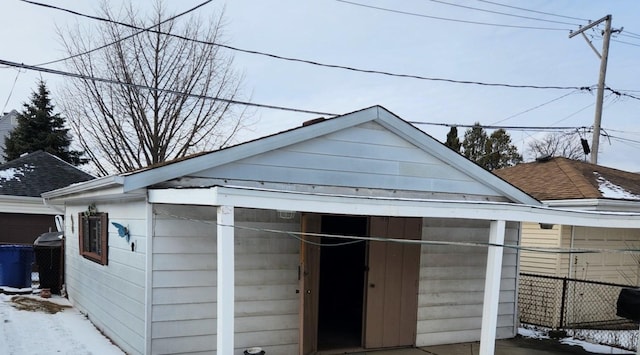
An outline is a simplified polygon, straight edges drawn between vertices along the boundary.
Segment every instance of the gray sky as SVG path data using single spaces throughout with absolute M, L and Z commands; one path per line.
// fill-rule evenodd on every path
M 569 30 L 588 23 L 580 19 L 596 20 L 608 14 L 613 15 L 613 29 L 625 28 L 611 44 L 607 74 L 607 86 L 640 98 L 640 26 L 638 21 L 640 2 L 633 0 L 604 1 L 586 0 L 567 0 L 491 1 L 512 7 L 498 6 L 482 0 L 433 0 L 379 1 L 352 0 L 358 3 L 395 10 L 391 12 L 330 0 L 231 0 L 226 3 L 227 43 L 235 47 L 330 64 L 427 77 L 477 82 L 538 86 L 588 87 L 597 84 L 600 61 L 582 37 L 568 38 Z M 382 76 L 283 61 L 255 55 L 235 53 L 235 67 L 244 73 L 244 89 L 251 102 L 341 114 L 380 104 L 406 120 L 458 124 L 482 123 L 515 126 L 592 126 L 594 117 L 595 91 L 507 88 Z M 91 26 L 98 23 L 69 14 L 24 3 L 18 0 L 3 0 L 0 38 L 3 48 L 0 59 L 35 64 L 64 57 L 55 29 L 78 22 Z M 601 138 L 599 164 L 631 171 L 640 171 L 640 126 L 638 122 L 640 99 L 606 94 L 602 126 L 612 139 Z M 41 74 L 0 68 L 0 103 L 5 111 L 22 108 Z M 254 108 L 253 126 L 242 134 L 242 139 L 255 138 L 297 126 L 315 115 Z M 96 14 L 99 1 L 40 0 L 44 2 L 90 14 Z M 523 154 L 528 140 L 541 138 L 544 133 L 509 130 L 514 143 Z M 201 2 L 197 0 L 166 1 L 173 13 L 183 11 Z M 420 124 L 421 129 L 442 142 L 449 128 Z M 56 90 L 68 79 L 42 73 L 56 100 Z M 458 7 L 453 4 L 565 23 L 543 22 Z M 221 9 L 222 2 L 208 4 L 197 12 L 204 17 Z M 549 30 L 491 26 L 465 23 L 459 20 L 515 26 L 562 29 Z M 603 46 L 598 31 L 587 31 L 599 52 Z M 570 18 L 518 10 L 513 7 L 519 7 Z M 136 1 L 143 12 L 153 2 Z M 455 19 L 459 22 L 439 20 L 427 16 Z M 64 70 L 62 63 L 50 67 Z M 120 0 L 112 1 L 113 6 L 119 6 Z

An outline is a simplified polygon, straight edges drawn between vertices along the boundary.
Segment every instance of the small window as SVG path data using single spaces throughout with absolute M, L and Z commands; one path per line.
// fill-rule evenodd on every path
M 108 237 L 108 214 L 100 212 L 90 213 L 79 213 L 79 243 L 80 253 L 83 257 L 103 265 L 107 265 Z

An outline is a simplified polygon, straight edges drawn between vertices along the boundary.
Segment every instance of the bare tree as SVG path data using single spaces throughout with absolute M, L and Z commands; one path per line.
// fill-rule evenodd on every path
M 535 158 L 545 156 L 556 156 L 563 157 L 574 160 L 579 160 L 584 159 L 585 154 L 583 150 L 583 146 L 581 142 L 581 138 L 577 132 L 571 133 L 549 133 L 541 139 L 529 142 L 526 150 Z
M 70 70 L 85 76 L 109 79 L 125 85 L 101 82 L 89 79 L 74 79 L 67 85 L 62 106 L 83 150 L 87 152 L 99 174 L 130 171 L 184 156 L 200 151 L 216 149 L 228 145 L 242 126 L 245 112 L 231 103 L 240 95 L 241 77 L 232 67 L 233 58 L 219 46 L 201 43 L 220 43 L 223 39 L 223 14 L 204 22 L 196 17 L 170 19 L 162 2 L 158 0 L 149 18 L 143 20 L 131 3 L 116 14 L 110 7 L 108 1 L 103 1 L 101 17 L 152 30 L 137 34 L 140 30 L 109 22 L 102 22 L 94 33 L 78 26 L 61 32 L 61 38 L 67 52 L 71 55 L 110 43 L 105 49 L 74 58 L 69 62 Z M 182 38 L 197 39 L 202 42 L 189 41 Z M 166 33 L 178 35 L 183 38 L 171 36 Z

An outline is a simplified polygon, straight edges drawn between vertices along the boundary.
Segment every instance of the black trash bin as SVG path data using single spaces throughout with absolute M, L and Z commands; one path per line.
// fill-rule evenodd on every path
M 34 245 L 35 260 L 38 267 L 40 285 L 40 289 L 49 288 L 52 294 L 59 294 L 63 283 L 63 239 L 63 232 L 50 232 L 42 234 L 35 240 Z

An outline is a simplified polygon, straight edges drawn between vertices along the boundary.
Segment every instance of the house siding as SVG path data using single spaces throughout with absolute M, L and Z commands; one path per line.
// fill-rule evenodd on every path
M 568 276 L 572 278 L 614 283 L 635 286 L 640 285 L 640 258 L 633 254 L 607 253 L 592 253 L 590 254 L 563 254 L 561 260 L 561 270 L 558 276 Z M 640 230 L 628 229 L 574 227 L 573 244 L 574 248 L 603 249 L 638 249 L 640 245 Z M 565 226 L 567 232 L 563 234 L 563 246 L 568 248 L 571 244 L 571 226 Z
M 100 265 L 79 255 L 78 224 L 78 213 L 86 210 L 86 205 L 78 206 L 67 206 L 65 227 L 66 287 L 69 299 L 76 308 L 85 313 L 95 326 L 111 339 L 128 354 L 144 354 L 145 318 L 145 291 L 146 227 L 145 213 L 146 207 L 145 201 L 128 201 L 128 204 L 115 204 L 97 203 L 96 207 L 99 212 L 109 213 L 108 242 L 108 265 Z M 134 243 L 134 251 L 131 250 L 131 245 L 119 236 L 112 222 L 116 222 L 128 227 L 130 231 L 130 242 Z
M 216 347 L 216 208 L 206 207 L 154 205 L 153 277 L 152 304 L 152 354 L 180 353 L 199 354 L 212 354 Z M 299 321 L 298 267 L 299 261 L 299 241 L 288 236 L 260 231 L 266 229 L 300 231 L 300 218 L 280 219 L 276 211 L 235 209 L 236 232 L 235 237 L 236 266 L 235 271 L 235 334 L 236 354 L 241 355 L 246 348 L 260 345 L 267 353 L 280 354 L 298 354 Z
M 487 255 L 487 247 L 423 245 L 421 253 L 420 282 L 418 301 L 418 317 L 416 345 L 423 346 L 470 341 L 476 341 L 480 339 Z M 489 236 L 489 222 L 451 219 L 435 219 L 425 218 L 423 224 L 423 240 L 438 241 L 487 243 Z M 504 250 L 497 329 L 497 338 L 508 338 L 515 336 L 516 312 L 515 300 L 517 276 L 517 251 L 506 248 Z M 515 223 L 507 223 L 505 244 L 517 244 L 519 235 L 519 225 Z
M 549 248 L 559 248 L 561 241 L 560 235 L 566 234 L 566 227 L 554 225 L 552 229 L 542 229 L 538 223 L 530 223 L 526 222 L 522 224 L 522 246 L 530 247 Z M 521 252 L 520 263 L 520 272 L 551 276 L 557 276 L 560 266 L 560 256 L 555 253 L 544 253 L 528 251 L 525 250 Z
M 252 181 L 265 181 L 285 183 L 314 184 L 326 186 L 334 186 L 383 189 L 423 191 L 477 195 L 498 196 L 495 191 L 382 127 L 379 123 L 369 122 L 361 125 L 261 154 L 200 172 L 192 177 L 232 179 L 242 180 L 250 176 Z

